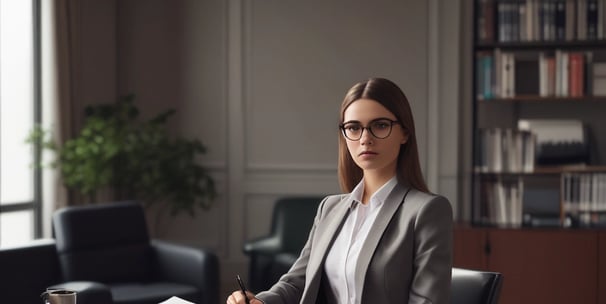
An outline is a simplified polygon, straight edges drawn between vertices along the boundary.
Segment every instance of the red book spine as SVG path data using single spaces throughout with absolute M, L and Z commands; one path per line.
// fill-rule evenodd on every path
M 584 70 L 583 61 L 583 54 L 578 52 L 574 52 L 569 54 L 570 62 L 569 85 L 570 91 L 570 97 L 583 97 L 583 74 Z

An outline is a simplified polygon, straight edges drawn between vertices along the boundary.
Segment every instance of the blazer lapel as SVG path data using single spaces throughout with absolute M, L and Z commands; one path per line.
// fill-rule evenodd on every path
M 359 255 L 358 260 L 356 264 L 355 279 L 356 286 L 363 286 L 365 276 L 371 259 L 383 234 L 392 218 L 402 203 L 410 188 L 398 184 L 387 198 L 370 230 Z
M 325 258 L 331 245 L 337 236 L 351 209 L 351 199 L 350 195 L 346 195 L 339 201 L 332 211 L 329 210 L 326 216 L 324 217 L 316 228 L 314 239 L 318 240 L 313 244 L 314 248 L 309 258 L 306 274 L 311 276 L 308 282 L 309 286 L 305 289 L 306 291 L 303 295 L 301 303 L 315 303 L 323 271 L 323 266 Z

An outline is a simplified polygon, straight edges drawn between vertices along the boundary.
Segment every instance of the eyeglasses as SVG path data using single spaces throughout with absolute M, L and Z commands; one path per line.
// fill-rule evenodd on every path
M 392 120 L 385 118 L 379 118 L 370 122 L 367 127 L 363 127 L 361 123 L 355 121 L 343 123 L 339 127 L 346 138 L 353 141 L 357 141 L 361 139 L 364 130 L 367 129 L 375 138 L 380 139 L 384 139 L 388 137 L 391 133 L 393 125 L 400 122 Z

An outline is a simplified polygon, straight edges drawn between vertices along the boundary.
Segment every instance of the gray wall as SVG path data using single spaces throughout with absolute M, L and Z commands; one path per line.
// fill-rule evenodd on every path
M 93 74 L 99 59 L 115 61 L 115 75 L 109 76 L 96 87 L 85 87 L 91 97 L 136 92 L 137 100 L 148 116 L 171 106 L 178 111 L 173 127 L 174 132 L 201 139 L 210 149 L 203 160 L 216 179 L 220 194 L 215 207 L 192 218 L 186 215 L 174 218 L 150 209 L 150 223 L 154 236 L 196 246 L 213 248 L 221 257 L 224 286 L 232 287 L 234 273 L 246 274 L 247 259 L 241 252 L 242 241 L 267 233 L 274 199 L 286 195 L 339 193 L 336 170 L 338 109 L 344 94 L 353 83 L 375 75 L 390 78 L 400 85 L 411 102 L 417 127 L 422 165 L 431 189 L 448 197 L 457 209 L 463 210 L 461 201 L 460 134 L 461 57 L 460 48 L 460 1 L 445 0 L 373 1 L 349 1 L 135 0 L 110 1 L 102 0 L 84 0 L 83 20 L 96 20 L 108 26 L 101 37 L 116 48 L 99 55 L 97 44 L 107 43 L 88 38 L 82 48 L 84 58 L 91 62 L 82 75 Z M 97 35 L 98 28 L 82 28 L 81 36 Z M 107 83 L 115 85 L 102 93 L 95 93 Z

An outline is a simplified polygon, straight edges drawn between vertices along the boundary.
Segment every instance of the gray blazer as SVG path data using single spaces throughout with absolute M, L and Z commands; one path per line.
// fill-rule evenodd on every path
M 362 303 L 399 303 L 421 303 L 450 304 L 450 284 L 451 280 L 453 223 L 451 206 L 446 198 L 418 191 L 398 184 L 390 194 L 371 228 L 356 265 L 355 278 L 357 286 L 364 286 L 362 292 Z M 324 272 L 324 263 L 329 250 L 351 208 L 350 194 L 327 196 L 319 206 L 308 240 L 297 260 L 291 268 L 270 290 L 257 294 L 257 298 L 268 304 L 313 303 L 334 303 Z

